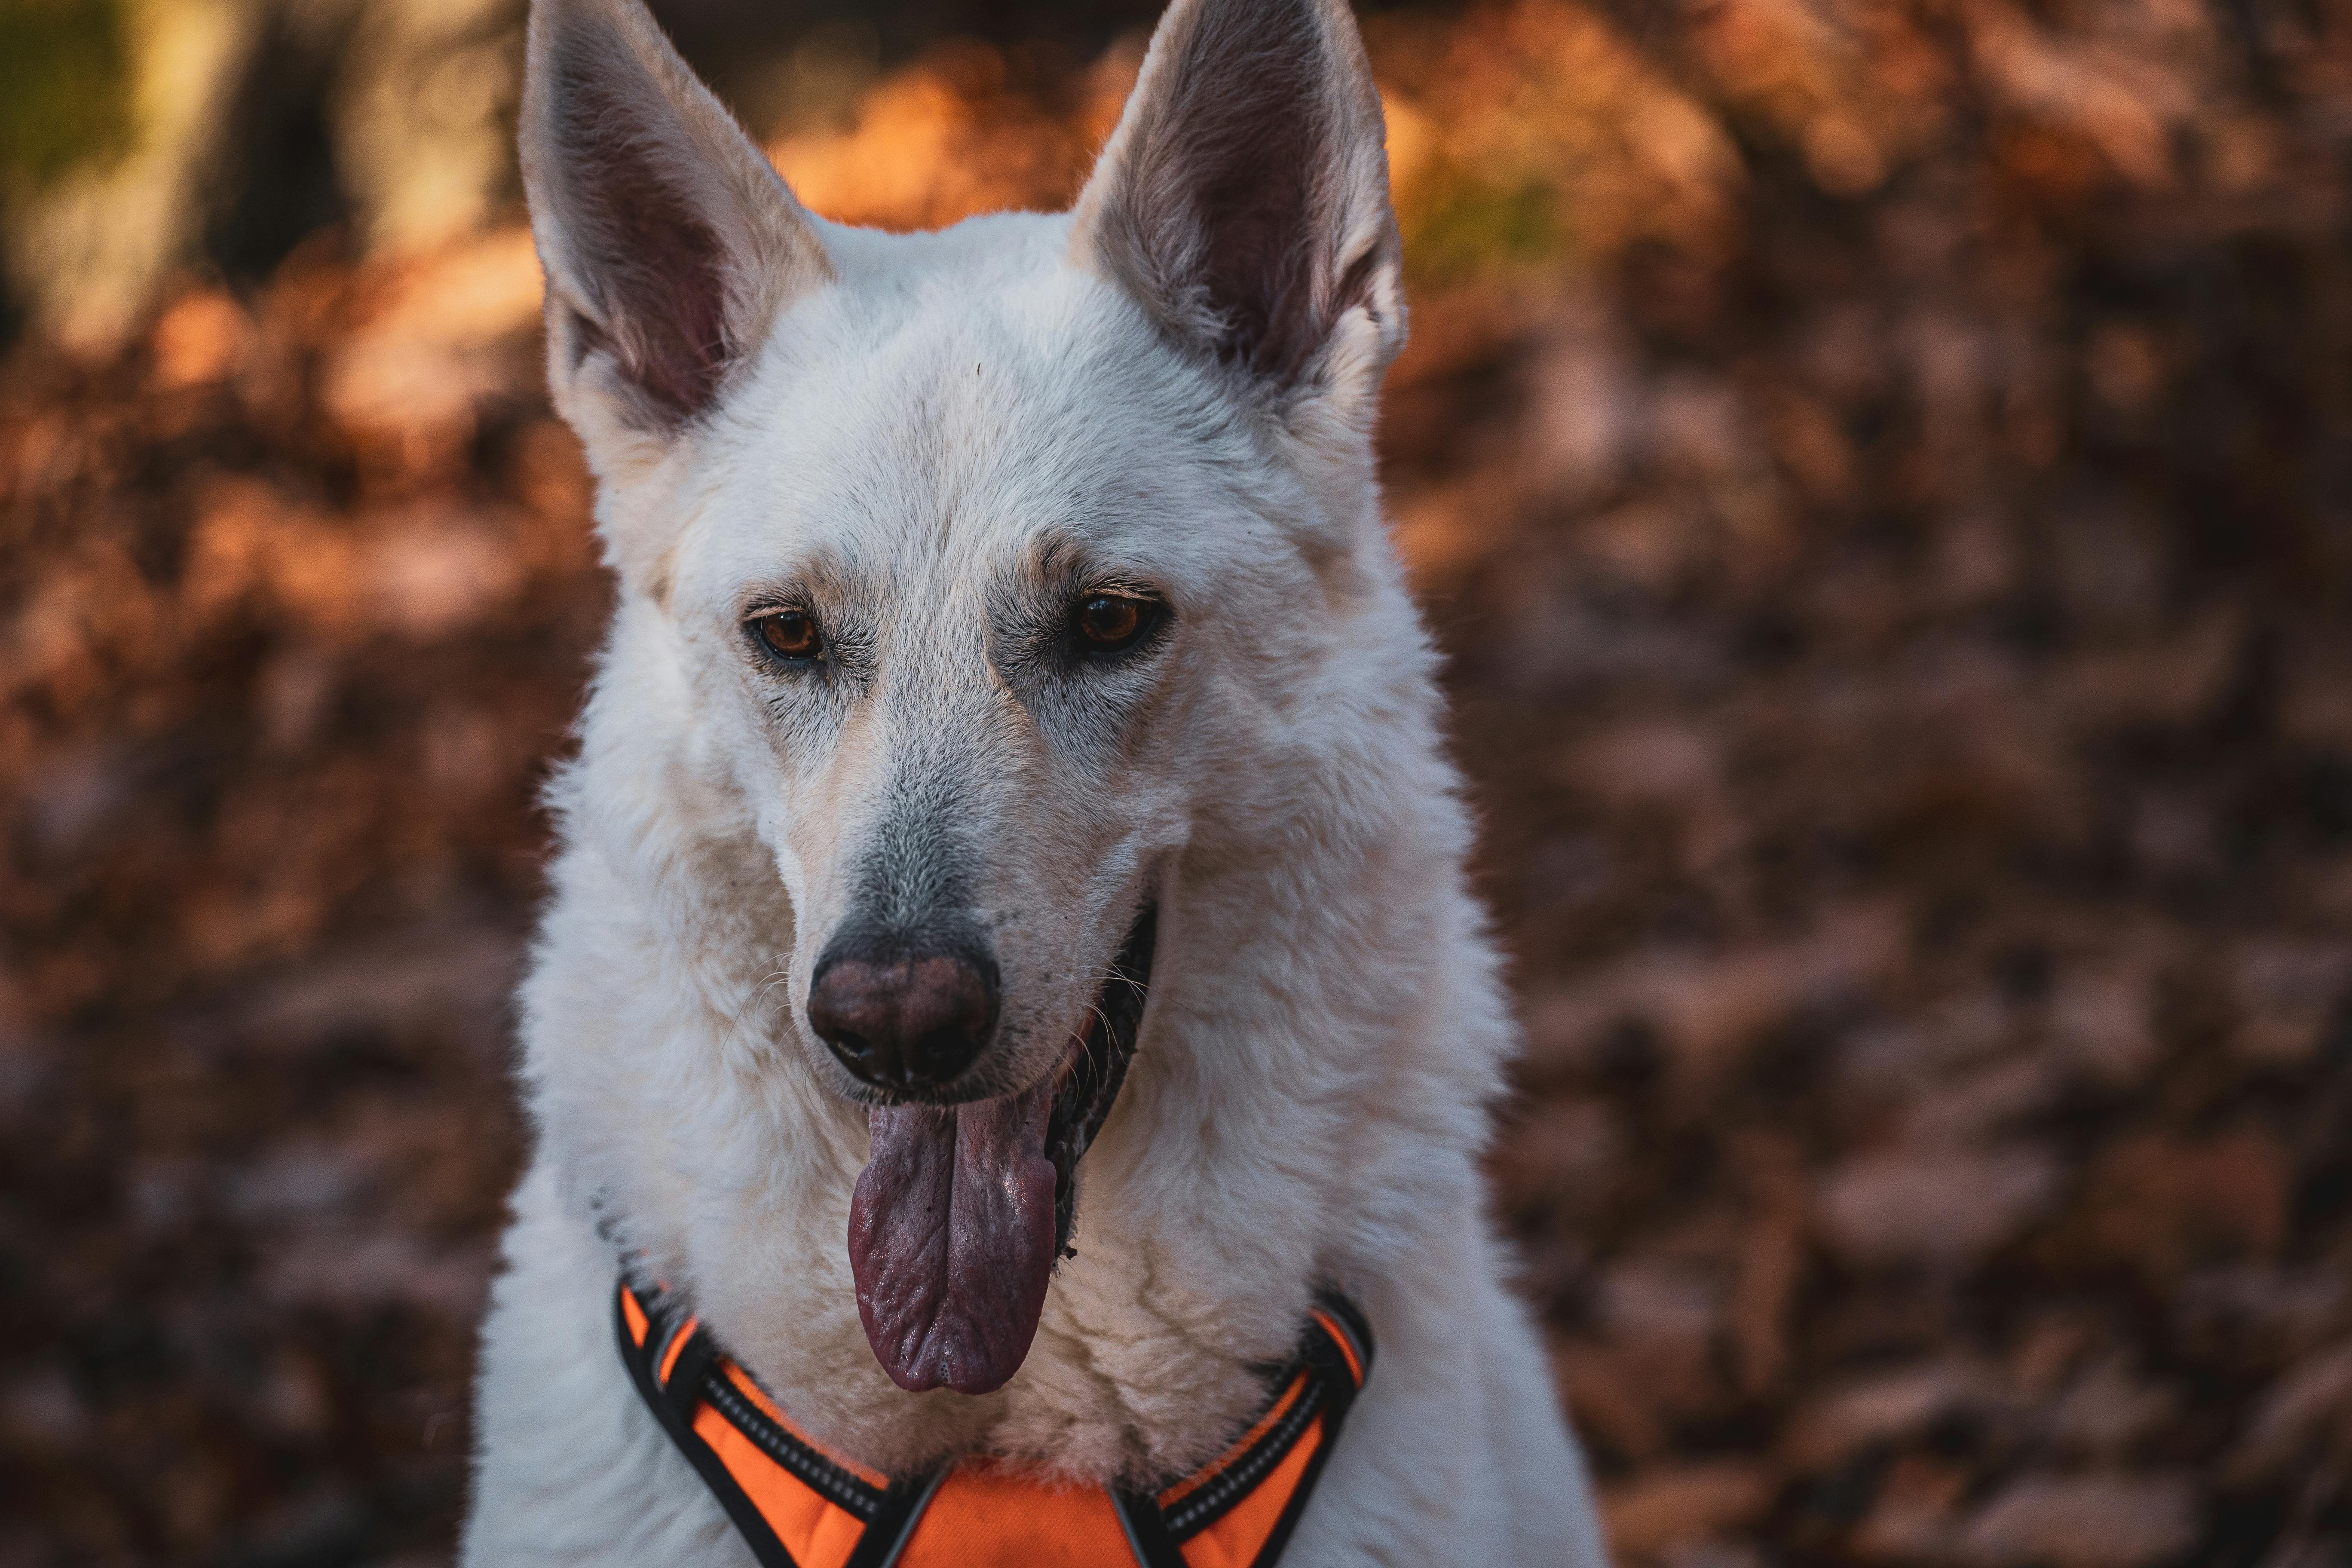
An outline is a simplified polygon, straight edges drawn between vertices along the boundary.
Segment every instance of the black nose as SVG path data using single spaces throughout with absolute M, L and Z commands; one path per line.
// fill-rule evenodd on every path
M 901 1092 L 942 1087 L 967 1069 L 988 1041 L 998 1015 L 997 967 L 984 953 L 966 948 L 923 948 L 868 939 L 846 945 L 838 940 L 819 958 L 807 1008 L 812 1026 L 843 1064 L 860 1079 L 878 1088 Z

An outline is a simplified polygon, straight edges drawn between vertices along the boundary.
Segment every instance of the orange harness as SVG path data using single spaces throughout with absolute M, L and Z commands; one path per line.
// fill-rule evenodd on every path
M 692 1316 L 680 1316 L 659 1290 L 642 1295 L 625 1279 L 617 1291 L 616 1321 L 622 1356 L 647 1405 L 714 1492 L 764 1568 L 1272 1568 L 1285 1548 L 1370 1365 L 1370 1329 L 1351 1302 L 1328 1295 L 1312 1310 L 1297 1356 L 1278 1373 L 1272 1402 L 1226 1453 L 1206 1468 L 1157 1492 L 1054 1487 L 985 1458 L 898 1481 L 818 1449 Z

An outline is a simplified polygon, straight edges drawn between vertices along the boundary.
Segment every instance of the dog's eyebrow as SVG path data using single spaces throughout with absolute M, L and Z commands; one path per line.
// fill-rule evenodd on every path
M 1029 553 L 1024 574 L 1049 588 L 1079 586 L 1157 591 L 1148 574 L 1129 565 L 1103 559 L 1091 542 L 1073 532 L 1057 529 L 1044 534 Z
M 1076 575 L 1083 572 L 1088 552 L 1084 542 L 1058 528 L 1041 535 L 1029 552 L 1028 570 L 1033 576 L 1047 581 Z
M 854 598 L 853 575 L 828 552 L 786 563 L 775 570 L 760 574 L 738 591 L 736 609 L 739 616 L 782 603 L 817 608 L 840 606 Z

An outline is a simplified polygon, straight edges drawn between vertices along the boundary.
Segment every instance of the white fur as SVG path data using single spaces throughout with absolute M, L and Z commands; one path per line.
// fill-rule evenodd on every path
M 1374 387 L 1403 333 L 1390 266 L 1368 306 L 1334 320 L 1314 372 L 1276 395 L 1195 351 L 1104 257 L 1090 219 L 1121 154 L 1116 142 L 1079 216 L 1003 215 L 905 238 L 840 228 L 780 205 L 734 227 L 819 241 L 703 416 L 665 427 L 615 384 L 617 361 L 561 312 L 618 308 L 576 276 L 560 193 L 534 181 L 535 219 L 551 271 L 551 379 L 602 479 L 598 513 L 622 595 L 573 763 L 552 788 L 563 840 L 524 1007 L 522 1082 L 539 1133 L 485 1331 L 467 1563 L 749 1563 L 719 1510 L 640 1405 L 612 1346 L 611 1293 L 619 1256 L 639 1251 L 821 1443 L 886 1469 L 984 1449 L 1077 1481 L 1166 1477 L 1213 1458 L 1265 1396 L 1250 1367 L 1286 1353 L 1318 1279 L 1349 1289 L 1375 1325 L 1379 1362 L 1285 1563 L 1604 1563 L 1587 1486 L 1534 1331 L 1507 1289 L 1475 1163 L 1513 1033 L 1464 861 L 1470 831 L 1440 740 L 1431 653 L 1379 517 L 1368 434 Z M 1003 965 L 1003 1025 L 982 1071 L 1012 1089 L 1051 1070 L 1145 895 L 1160 900 L 1160 941 L 1140 1045 L 1118 1108 L 1081 1166 L 1077 1256 L 1056 1271 L 1027 1363 L 994 1394 L 905 1394 L 877 1366 L 859 1323 L 845 1242 L 850 1191 L 866 1156 L 866 1110 L 804 1021 L 810 973 L 888 809 L 926 799 L 978 861 L 972 902 Z M 1176 616 L 1162 648 L 1105 687 L 1001 668 L 1005 596 L 1052 593 L 1056 560 L 1163 591 Z M 867 639 L 866 672 L 819 687 L 761 665 L 739 624 L 761 595 L 811 584 L 826 613 Z M 1332 205 L 1341 253 L 1391 236 L 1377 142 L 1353 122 L 1342 176 L 1380 188 Z M 659 43 L 630 0 L 541 0 L 532 49 L 562 27 L 620 28 L 640 51 Z M 1336 3 L 1317 11 L 1345 121 L 1370 98 L 1353 27 Z M 707 146 L 724 113 L 656 70 L 670 112 Z M 526 105 L 526 166 L 563 157 Z M 1178 0 L 1183 16 L 1247 0 Z

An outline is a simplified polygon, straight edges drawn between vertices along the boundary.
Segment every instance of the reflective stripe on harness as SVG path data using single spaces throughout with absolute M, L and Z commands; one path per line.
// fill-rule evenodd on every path
M 1368 1324 L 1349 1301 L 1330 1294 L 1310 1312 L 1297 1355 L 1276 1375 L 1270 1404 L 1218 1460 L 1191 1477 L 1156 1491 L 1053 1487 L 992 1458 L 969 1459 L 921 1477 L 898 1480 L 826 1455 L 791 1421 L 746 1371 L 721 1352 L 696 1316 L 680 1314 L 659 1290 L 642 1291 L 622 1281 L 614 1312 L 621 1355 L 646 1403 L 719 1500 L 762 1568 L 1270 1568 L 1280 1556 L 1327 1461 L 1347 1412 L 1369 1373 L 1373 1349 Z

